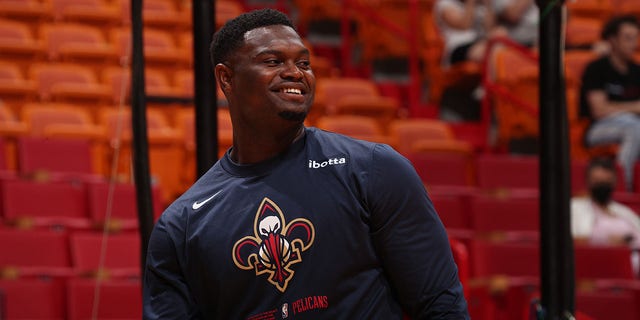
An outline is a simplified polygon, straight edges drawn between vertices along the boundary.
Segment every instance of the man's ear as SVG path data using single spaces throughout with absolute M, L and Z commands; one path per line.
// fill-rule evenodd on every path
M 223 92 L 227 93 L 231 87 L 232 69 L 222 63 L 220 63 L 215 66 L 214 71 L 216 80 Z

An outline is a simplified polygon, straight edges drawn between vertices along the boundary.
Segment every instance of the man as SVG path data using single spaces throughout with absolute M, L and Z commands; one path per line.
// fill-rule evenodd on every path
M 537 45 L 538 28 L 539 12 L 538 8 L 533 0 L 493 0 L 493 7 L 497 20 L 498 25 L 505 27 L 510 38 L 524 46 L 531 47 Z
M 633 55 L 637 48 L 640 29 L 638 22 L 632 15 L 613 18 L 605 26 L 602 33 L 602 38 L 610 44 L 610 53 L 606 56 L 594 61 L 587 66 L 582 78 L 580 115 L 591 120 L 591 124 L 585 135 L 585 142 L 590 146 L 604 144 L 619 143 L 620 147 L 617 160 L 624 170 L 625 183 L 628 190 L 632 190 L 634 166 L 640 154 L 640 66 L 632 61 Z
M 608 159 L 596 158 L 589 163 L 586 172 L 586 177 L 589 195 L 585 197 L 578 197 L 571 200 L 572 232 L 574 238 L 595 244 L 627 244 L 636 249 L 640 248 L 640 219 L 631 209 L 624 205 L 612 200 L 612 194 L 616 184 L 616 169 L 613 161 Z
M 233 147 L 209 171 L 163 213 L 151 235 L 144 282 L 144 319 L 401 319 L 404 312 L 416 319 L 468 319 L 466 304 L 446 235 L 420 180 L 408 161 L 387 146 L 356 140 L 304 126 L 303 122 L 313 102 L 315 79 L 309 63 L 309 52 L 286 16 L 274 10 L 266 9 L 242 15 L 228 22 L 214 37 L 211 48 L 216 80 L 227 98 L 234 131 Z

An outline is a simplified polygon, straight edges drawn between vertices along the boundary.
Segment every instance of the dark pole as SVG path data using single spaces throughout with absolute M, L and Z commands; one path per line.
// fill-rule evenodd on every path
M 215 28 L 215 10 L 214 1 L 208 0 L 193 0 L 192 8 L 193 24 L 194 82 L 196 142 L 197 177 L 202 176 L 213 165 L 217 158 L 218 146 L 217 105 L 217 90 L 213 75 L 213 69 L 211 60 L 209 56 L 209 47 Z
M 573 244 L 570 232 L 570 208 L 568 128 L 564 75 L 562 58 L 563 54 L 563 0 L 536 0 L 540 11 L 539 35 L 540 51 L 540 76 L 539 80 L 540 94 L 540 179 L 540 222 L 541 301 L 543 313 L 539 319 L 569 319 L 574 313 L 574 275 Z
M 132 86 L 131 91 L 131 110 L 133 153 L 133 167 L 136 190 L 139 227 L 141 242 L 141 275 L 145 273 L 146 255 L 149 239 L 153 226 L 153 209 L 150 178 L 146 113 L 145 79 L 144 71 L 143 35 L 142 12 L 142 0 L 131 0 L 132 38 L 132 44 L 131 79 Z

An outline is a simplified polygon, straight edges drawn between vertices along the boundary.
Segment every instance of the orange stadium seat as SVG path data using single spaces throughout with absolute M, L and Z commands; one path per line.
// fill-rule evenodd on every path
M 34 103 L 24 105 L 23 110 L 23 118 L 29 127 L 29 134 L 34 136 L 76 138 L 93 139 L 103 139 L 105 134 L 104 128 L 94 125 L 90 113 L 86 110 L 70 104 L 39 104 Z
M 19 179 L 3 181 L 2 186 L 3 202 L 5 219 L 11 224 L 24 228 L 33 227 L 65 227 L 75 229 L 82 229 L 90 227 L 87 211 L 86 189 L 83 185 L 76 182 L 54 181 L 38 181 Z M 33 201 L 33 195 L 38 195 L 38 201 Z
M 181 109 L 177 114 L 177 129 L 183 137 L 184 159 L 185 169 L 181 171 L 182 180 L 184 191 L 195 181 L 196 166 L 195 151 L 196 153 L 195 128 L 195 110 L 190 109 Z M 233 140 L 233 130 L 230 115 L 228 109 L 219 108 L 217 114 L 218 136 L 218 157 L 222 157 L 225 152 L 232 146 Z
M 181 10 L 176 4 L 174 0 L 144 0 L 143 5 L 142 17 L 145 26 L 150 28 L 163 29 L 170 31 L 183 30 L 188 29 L 191 24 L 191 10 Z M 124 20 L 125 24 L 130 24 L 131 18 L 131 0 L 115 0 L 115 2 L 119 4 L 122 16 Z
M 104 144 L 106 136 L 105 130 L 103 127 L 95 125 L 92 120 L 92 115 L 86 109 L 72 105 L 66 104 L 27 104 L 23 106 L 23 118 L 29 128 L 29 135 L 57 139 L 71 139 L 87 141 L 90 143 L 91 156 L 93 172 L 106 176 L 107 169 L 101 159 L 105 156 Z
M 142 318 L 142 300 L 140 280 L 105 280 L 101 281 L 90 279 L 73 278 L 68 281 L 67 286 L 67 319 L 72 320 L 92 319 L 94 304 L 97 304 L 97 313 L 96 315 L 98 319 L 108 319 L 131 320 Z M 99 296 L 95 296 L 96 290 L 96 286 L 99 286 Z
M 41 35 L 47 46 L 50 60 L 67 62 L 90 63 L 103 69 L 105 65 L 117 64 L 118 57 L 114 47 L 106 41 L 103 31 L 96 27 L 80 24 L 67 24 L 59 23 L 44 25 L 41 28 Z
M 595 43 L 600 40 L 600 34 L 602 29 L 603 21 L 598 19 L 583 18 L 575 17 L 569 17 L 566 26 L 566 48 L 583 48 L 588 49 Z
M 456 141 L 456 139 L 452 130 L 447 123 L 438 120 L 428 119 L 398 119 L 391 122 L 389 126 L 389 134 L 394 140 L 394 144 L 399 152 L 406 155 L 414 150 L 414 146 L 417 141 L 424 140 Z
M 77 276 L 103 277 L 108 278 L 128 278 L 140 276 L 140 236 L 136 233 L 104 234 L 93 232 L 75 232 L 70 237 L 72 265 Z M 104 245 L 105 255 L 103 259 L 100 258 Z
M 394 98 L 378 96 L 346 96 L 336 101 L 334 106 L 335 108 L 332 114 L 339 115 L 356 115 L 369 117 L 375 119 L 386 134 L 388 124 L 398 117 L 398 113 L 399 107 L 398 102 Z
M 19 67 L 14 63 L 7 61 L 0 61 L 0 95 L 4 104 L 12 108 L 14 113 L 17 113 L 20 108 L 20 105 L 27 102 L 34 101 L 37 97 L 37 91 L 35 83 L 32 81 L 25 79 Z
M 112 67 L 104 69 L 102 81 L 110 90 L 112 103 L 118 105 L 122 103 L 128 104 L 130 99 L 131 82 L 130 69 L 121 67 Z M 172 86 L 164 73 L 158 70 L 147 68 L 145 71 L 145 93 L 149 96 L 179 96 L 179 91 Z
M 21 22 L 10 20 L 0 18 L 0 59 L 5 61 L 14 63 L 18 62 L 20 67 L 24 69 L 31 63 L 45 56 L 45 49 L 43 44 L 33 36 L 28 24 Z
M 236 1 L 229 1 L 221 0 L 215 2 L 215 8 L 216 30 L 220 28 L 228 21 L 238 16 L 244 12 L 244 9 L 241 4 Z
M 344 97 L 350 96 L 379 97 L 380 93 L 374 82 L 368 79 L 354 78 L 341 78 L 325 78 L 317 79 L 316 88 L 316 101 L 311 111 L 319 115 L 330 114 L 335 113 L 335 106 L 338 101 Z
M 163 194 L 163 202 L 171 199 L 182 190 L 180 183 L 180 176 L 176 171 L 180 166 L 182 155 L 180 144 L 182 138 L 178 131 L 169 126 L 166 118 L 162 112 L 148 108 L 147 113 L 147 122 L 149 146 L 149 157 L 151 173 L 160 186 Z M 105 161 L 109 164 L 113 160 L 118 162 L 117 180 L 128 181 L 131 174 L 131 159 L 132 155 L 131 142 L 131 115 L 130 110 L 104 109 L 101 116 L 101 124 L 106 128 L 109 141 L 109 149 Z M 112 159 L 116 151 L 116 147 L 120 148 L 118 159 Z M 122 128 L 120 135 L 117 134 L 120 127 Z
M 363 116 L 345 115 L 338 115 L 336 116 L 326 116 L 322 117 L 317 120 L 317 127 L 321 129 L 338 133 L 350 136 L 354 138 L 375 142 L 384 143 L 389 143 L 391 142 L 389 137 L 384 135 L 376 120 L 372 118 Z
M 30 76 L 37 84 L 41 101 L 76 102 L 107 103 L 109 96 L 109 92 L 107 87 L 99 83 L 95 74 L 90 68 L 81 65 L 71 64 L 37 64 L 31 67 Z
M 15 277 L 31 277 L 40 276 L 63 277 L 71 275 L 70 252 L 68 242 L 68 237 L 65 233 L 53 231 L 35 230 L 0 229 L 0 242 L 3 244 L 0 248 L 0 269 L 4 274 Z
M 0 309 L 3 311 L 2 315 L 8 319 L 64 319 L 66 310 L 64 286 L 58 281 L 53 281 L 50 279 L 0 279 L 0 292 L 4 293 L 3 305 Z
M 21 136 L 27 134 L 28 128 L 26 124 L 21 121 L 19 121 L 7 106 L 0 104 L 0 138 L 3 139 L 5 148 L 1 151 L 5 152 L 6 158 L 6 167 L 11 171 L 16 171 L 18 166 L 17 161 L 17 139 Z
M 122 183 L 116 183 L 113 185 L 104 181 L 95 181 L 87 184 L 89 215 L 94 225 L 103 228 L 106 226 L 108 230 L 116 232 L 119 231 L 137 230 L 138 226 L 136 191 L 134 184 Z M 160 200 L 161 196 L 157 187 L 152 186 L 152 198 L 154 210 L 154 217 L 157 219 L 164 209 Z M 108 203 L 111 198 L 111 204 Z M 106 212 L 111 209 L 110 213 Z
M 607 0 L 581 0 L 579 1 L 570 1 L 566 2 L 569 18 L 586 18 L 597 19 L 603 21 L 609 20 L 613 10 L 612 6 L 611 1 Z
M 187 53 L 182 51 L 176 44 L 171 33 L 159 30 L 149 29 L 145 29 L 144 34 L 144 52 L 147 66 L 160 68 L 169 72 L 172 72 L 181 67 L 188 67 L 189 63 L 189 58 Z M 118 54 L 121 58 L 121 62 L 130 63 L 131 47 L 131 30 L 128 28 L 116 29 L 111 32 L 111 38 L 116 47 Z
M 119 24 L 121 20 L 120 13 L 117 9 L 117 7 L 105 0 L 49 0 L 52 6 L 55 21 L 69 21 L 89 23 L 97 26 L 114 25 Z
M 32 22 L 38 22 L 47 19 L 51 16 L 51 12 L 50 3 L 46 1 L 36 0 L 0 0 L 0 17 L 3 17 Z
M 574 78 L 576 81 L 576 83 L 580 83 L 584 70 L 588 64 L 598 58 L 597 54 L 590 50 L 567 50 L 564 54 L 564 59 L 566 72 L 566 76 Z

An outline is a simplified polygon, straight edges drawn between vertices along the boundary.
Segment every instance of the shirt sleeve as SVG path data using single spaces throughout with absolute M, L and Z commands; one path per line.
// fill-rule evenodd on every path
M 385 270 L 403 308 L 415 319 L 469 319 L 467 307 L 449 244 L 446 232 L 419 177 L 410 162 L 388 146 L 378 144 L 373 151 L 373 165 L 371 169 L 366 202 L 371 213 L 370 223 L 373 242 Z
M 183 264 L 185 260 L 182 256 L 184 245 L 184 225 L 169 208 L 161 217 L 155 226 L 150 238 L 146 260 L 146 265 L 143 284 L 143 315 L 144 320 L 167 319 L 199 319 L 196 305 L 192 298 L 187 284 L 183 275 Z
M 585 69 L 583 73 L 581 82 L 582 84 L 582 90 L 586 93 L 593 90 L 605 90 L 605 81 L 604 72 L 601 67 L 600 60 L 596 60 L 588 65 Z

